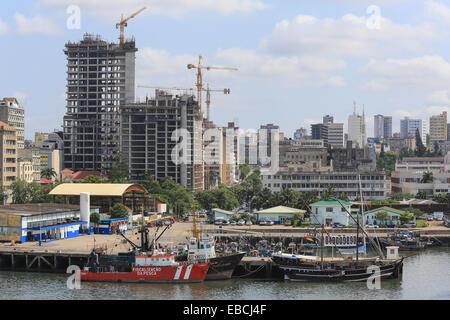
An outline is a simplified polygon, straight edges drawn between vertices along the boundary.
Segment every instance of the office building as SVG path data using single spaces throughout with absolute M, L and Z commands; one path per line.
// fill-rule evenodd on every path
M 376 138 L 387 139 L 392 137 L 392 117 L 390 116 L 384 116 L 379 114 L 374 116 L 374 137 Z
M 135 55 L 137 51 L 134 39 L 127 40 L 120 44 L 106 42 L 99 36 L 85 34 L 82 40 L 76 43 L 66 43 L 64 52 L 67 57 L 67 110 L 63 120 L 64 136 L 64 167 L 75 171 L 84 170 L 98 170 L 106 173 L 113 162 L 117 161 L 119 149 L 120 136 L 119 132 L 120 122 L 120 106 L 135 102 Z
M 422 142 L 425 146 L 426 142 L 427 132 L 427 124 L 425 120 L 417 119 L 411 119 L 408 117 L 403 118 L 405 119 L 400 120 L 400 138 L 403 139 L 407 138 L 410 136 L 416 137 L 416 131 L 419 130 L 419 132 Z
M 0 140 L 1 144 L 0 151 L 0 158 L 1 162 L 0 169 L 0 182 L 2 186 L 6 189 L 6 193 L 8 196 L 7 204 L 11 202 L 11 192 L 10 187 L 13 182 L 17 180 L 17 159 L 18 153 L 17 130 L 12 126 L 4 122 L 0 122 Z

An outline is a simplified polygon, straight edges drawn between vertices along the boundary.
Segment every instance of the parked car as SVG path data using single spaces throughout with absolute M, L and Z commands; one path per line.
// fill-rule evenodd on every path
M 337 228 L 341 228 L 346 226 L 340 223 L 335 223 L 334 222 L 333 227 Z
M 259 225 L 267 225 L 267 222 L 265 221 L 259 221 Z
M 379 227 L 377 225 L 369 224 L 365 226 L 367 227 L 365 228 L 371 228 L 375 229 Z
M 427 217 L 428 222 L 429 221 L 433 221 L 434 219 L 434 217 L 430 215 L 430 216 Z
M 416 223 L 414 222 L 410 223 L 407 223 L 403 225 L 403 227 L 410 228 L 414 228 L 416 227 Z
M 243 220 L 239 220 L 238 223 L 239 226 L 241 226 L 245 225 L 245 221 Z
M 245 225 L 251 226 L 253 223 L 249 220 L 248 219 L 245 223 Z
M 237 225 L 237 222 L 236 221 L 232 221 L 231 223 L 230 221 L 230 225 Z
M 268 222 L 267 220 L 267 225 L 274 225 L 274 221 L 269 220 Z
M 221 220 L 217 220 L 213 223 L 216 225 L 223 225 L 223 221 Z
M 394 228 L 397 226 L 394 224 L 387 224 L 386 227 L 389 228 Z

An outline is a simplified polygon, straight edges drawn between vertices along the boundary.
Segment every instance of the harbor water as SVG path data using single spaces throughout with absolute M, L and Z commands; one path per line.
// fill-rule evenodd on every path
M 81 282 L 81 289 L 67 289 L 67 281 L 70 275 L 0 271 L 0 299 L 7 300 L 25 299 L 30 300 L 99 300 L 108 299 L 157 300 L 161 299 L 168 300 L 216 300 L 220 299 L 239 300 L 268 300 L 341 299 L 345 300 L 364 299 L 424 299 L 429 300 L 450 299 L 450 247 L 434 247 L 421 252 L 408 252 L 409 257 L 405 259 L 402 279 L 382 281 L 380 289 L 368 290 L 366 283 L 316 283 L 263 280 L 236 279 L 225 281 L 209 281 L 201 283 L 185 284 L 126 284 L 104 283 L 89 283 Z

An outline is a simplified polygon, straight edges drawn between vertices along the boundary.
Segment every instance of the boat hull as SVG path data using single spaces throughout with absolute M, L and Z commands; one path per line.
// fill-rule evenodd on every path
M 204 280 L 209 268 L 209 263 L 202 263 L 200 264 L 181 264 L 178 266 L 151 266 L 133 267 L 131 272 L 93 272 L 84 270 L 80 271 L 80 280 L 83 281 L 110 282 L 134 282 L 155 283 L 159 283 L 163 282 L 170 283 L 200 282 Z
M 230 279 L 235 269 L 245 255 L 245 253 L 238 253 L 212 258 L 208 261 L 210 265 L 210 267 L 206 276 L 205 280 L 223 280 Z

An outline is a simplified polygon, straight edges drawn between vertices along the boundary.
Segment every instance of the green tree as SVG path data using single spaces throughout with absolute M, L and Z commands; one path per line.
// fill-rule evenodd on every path
M 100 222 L 100 214 L 98 212 L 94 212 L 90 214 L 90 222 L 94 224 L 94 225 L 98 225 Z
M 13 182 L 10 187 L 11 189 L 12 200 L 13 204 L 24 204 L 29 202 L 28 185 L 27 181 L 21 180 L 20 179 Z
M 427 194 L 425 190 L 419 190 L 415 197 L 418 199 L 427 199 Z
M 109 180 L 113 183 L 127 183 L 127 179 L 129 174 L 128 169 L 128 164 L 125 158 L 122 154 L 120 154 L 117 159 L 114 163 L 113 162 L 109 171 Z
M 8 193 L 7 195 L 6 188 L 2 185 L 0 183 L 0 204 L 2 205 L 7 202 L 8 197 Z
M 409 222 L 413 220 L 414 219 L 414 215 L 410 212 L 403 212 L 400 216 L 399 218 L 401 223 L 404 224 Z
M 386 221 L 389 220 L 389 216 L 388 212 L 384 211 L 381 211 L 377 212 L 375 216 L 377 221 L 383 222 L 380 224 L 385 224 Z
M 48 180 L 52 180 L 52 178 L 57 177 L 57 174 L 53 168 L 43 168 L 45 169 L 41 169 L 40 175 L 42 179 L 43 178 Z
M 129 217 L 128 216 L 128 211 L 126 207 L 121 203 L 116 203 L 110 210 L 110 214 L 112 219 Z
M 404 200 L 413 199 L 415 196 L 413 194 L 409 193 L 396 193 L 391 196 L 391 198 L 394 200 L 401 200 L 406 199 Z
M 180 185 L 175 182 L 170 178 L 165 180 L 161 185 L 162 189 L 160 197 L 162 201 L 168 204 L 174 213 L 179 216 L 182 214 L 192 210 L 193 199 L 191 193 L 184 187 Z
M 154 179 L 153 175 L 151 173 L 147 172 L 146 172 L 141 182 L 142 186 L 150 193 L 148 194 L 157 195 L 161 194 L 163 190 L 158 180 Z
M 420 183 L 432 183 L 433 181 L 433 173 L 429 171 L 425 172 L 424 172 L 421 181 L 420 179 Z
M 425 155 L 426 149 L 424 145 L 423 144 L 420 134 L 419 129 L 416 129 L 415 137 L 416 143 L 416 151 L 415 149 L 416 156 L 421 157 L 422 157 Z

